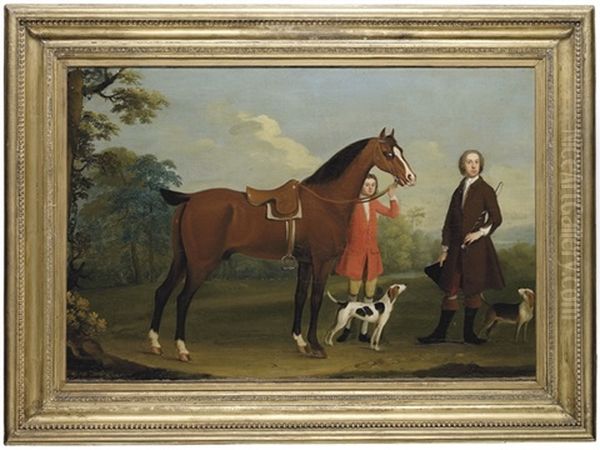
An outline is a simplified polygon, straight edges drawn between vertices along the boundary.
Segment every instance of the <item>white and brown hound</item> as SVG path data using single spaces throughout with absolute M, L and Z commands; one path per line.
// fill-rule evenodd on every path
M 526 288 L 519 288 L 518 292 L 522 299 L 520 303 L 513 304 L 503 303 L 497 303 L 490 306 L 486 314 L 483 326 L 479 334 L 486 332 L 486 336 L 489 337 L 490 333 L 497 323 L 502 322 L 511 323 L 515 324 L 515 342 L 518 342 L 520 330 L 523 329 L 523 342 L 526 342 L 527 336 L 527 329 L 528 323 L 534 318 L 535 302 L 535 294 L 533 290 Z
M 395 302 L 399 295 L 406 290 L 406 285 L 402 284 L 393 284 L 388 289 L 385 295 L 380 299 L 373 303 L 368 303 L 356 301 L 348 302 L 337 301 L 328 291 L 327 294 L 331 300 L 340 305 L 339 309 L 336 316 L 336 320 L 333 326 L 328 333 L 325 340 L 328 345 L 333 346 L 333 338 L 336 333 L 341 330 L 354 318 L 370 323 L 375 323 L 376 327 L 373 331 L 370 342 L 370 347 L 376 351 L 380 350 L 379 343 L 383 329 L 390 317 Z

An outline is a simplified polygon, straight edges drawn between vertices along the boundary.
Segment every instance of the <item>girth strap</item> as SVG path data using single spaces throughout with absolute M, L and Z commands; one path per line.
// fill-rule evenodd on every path
M 295 243 L 296 225 L 295 220 L 291 219 L 285 221 L 286 228 L 287 250 L 285 255 L 281 258 L 282 268 L 284 270 L 293 270 L 297 268 L 298 264 L 296 259 L 293 255 L 293 252 Z

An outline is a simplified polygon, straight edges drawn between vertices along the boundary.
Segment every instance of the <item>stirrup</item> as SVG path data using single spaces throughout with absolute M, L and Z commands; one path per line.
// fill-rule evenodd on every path
M 286 255 L 281 258 L 282 270 L 294 270 L 298 268 L 298 264 L 297 260 L 294 256 L 290 254 L 291 255 Z

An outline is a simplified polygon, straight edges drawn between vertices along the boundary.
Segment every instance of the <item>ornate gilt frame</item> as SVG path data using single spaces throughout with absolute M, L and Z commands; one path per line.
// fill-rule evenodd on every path
M 594 316 L 595 290 L 594 228 L 594 109 L 593 12 L 591 7 L 516 8 L 376 7 L 119 7 L 8 6 L 6 10 L 7 59 L 6 124 L 7 209 L 6 302 L 6 436 L 8 443 L 111 442 L 367 441 L 514 440 L 588 440 L 594 438 Z M 536 212 L 538 316 L 537 373 L 535 379 L 366 381 L 115 383 L 77 383 L 65 381 L 66 201 L 66 70 L 71 65 L 127 65 L 135 66 L 272 65 L 519 66 L 536 70 Z

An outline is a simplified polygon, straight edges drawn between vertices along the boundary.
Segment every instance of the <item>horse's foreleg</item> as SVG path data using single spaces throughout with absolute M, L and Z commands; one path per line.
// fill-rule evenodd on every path
M 331 260 L 317 264 L 313 263 L 313 279 L 311 295 L 311 312 L 310 323 L 307 337 L 308 341 L 311 346 L 311 356 L 319 358 L 326 358 L 327 356 L 325 350 L 320 344 L 317 337 L 318 325 L 318 318 L 324 291 L 327 280 L 333 268 L 334 260 Z
M 303 309 L 307 297 L 308 289 L 312 277 L 311 270 L 311 265 L 308 263 L 300 262 L 298 270 L 296 290 L 295 294 L 294 319 L 292 335 L 299 351 L 303 354 L 307 354 L 310 350 L 307 343 L 303 340 L 301 326 Z
M 162 349 L 159 340 L 159 331 L 162 315 L 166 304 L 172 292 L 177 284 L 181 279 L 185 268 L 185 257 L 182 251 L 180 254 L 173 259 L 168 275 L 160 287 L 156 290 L 155 295 L 154 310 L 148 336 L 151 352 L 158 355 L 162 354 Z

